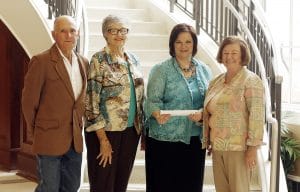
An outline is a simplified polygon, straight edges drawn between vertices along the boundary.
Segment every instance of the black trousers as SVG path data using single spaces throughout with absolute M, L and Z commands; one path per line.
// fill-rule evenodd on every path
M 139 134 L 138 136 L 134 128 L 135 127 L 130 127 L 123 131 L 107 131 L 106 133 L 109 140 L 112 146 L 113 153 L 112 156 L 112 164 L 108 165 L 104 168 L 99 165 L 99 159 L 96 159 L 100 151 L 100 145 L 97 136 L 95 132 L 85 132 L 86 145 L 87 149 L 87 157 L 88 173 L 90 185 L 90 192 L 126 192 L 127 186 L 131 172 L 134 162 L 139 139 Z
M 147 192 L 202 192 L 203 180 L 204 174 L 205 154 L 205 150 L 201 149 L 201 143 L 199 137 L 192 137 L 189 145 L 181 142 L 173 142 L 159 141 L 149 137 L 146 137 L 146 151 L 145 155 L 146 161 L 146 178 Z

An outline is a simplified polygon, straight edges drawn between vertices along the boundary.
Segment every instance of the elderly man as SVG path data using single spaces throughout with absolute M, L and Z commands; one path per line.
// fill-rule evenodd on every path
M 33 152 L 37 154 L 39 182 L 35 192 L 76 192 L 80 185 L 80 180 L 82 156 L 83 145 L 82 130 L 83 123 L 82 118 L 84 111 L 84 102 L 86 90 L 86 72 L 89 61 L 73 51 L 75 47 L 79 35 L 77 26 L 73 18 L 69 16 L 59 16 L 54 22 L 54 29 L 52 33 L 55 43 L 51 48 L 33 57 L 30 61 L 28 71 L 25 78 L 22 99 L 22 107 L 27 126 L 28 134 L 32 136 L 33 140 Z

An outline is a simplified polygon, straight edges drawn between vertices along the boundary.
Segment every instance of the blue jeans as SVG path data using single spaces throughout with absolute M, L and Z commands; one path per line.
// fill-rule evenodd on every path
M 82 154 L 76 152 L 72 147 L 68 152 L 64 154 L 59 156 L 37 155 L 39 181 L 39 183 L 34 192 L 77 192 L 80 186 L 81 168 L 82 158 Z

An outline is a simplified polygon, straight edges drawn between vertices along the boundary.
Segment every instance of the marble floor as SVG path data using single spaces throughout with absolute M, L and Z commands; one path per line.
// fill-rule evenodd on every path
M 0 168 L 0 192 L 33 192 L 37 184 L 34 182 L 18 175 L 16 171 L 9 171 L 9 172 L 5 170 Z M 144 184 L 140 184 L 138 188 L 136 184 L 129 184 L 128 188 L 128 192 L 145 192 L 144 188 L 145 188 Z M 139 168 L 134 168 L 132 176 L 131 181 L 144 183 L 140 181 L 144 176 L 137 173 L 140 172 Z M 215 192 L 214 187 L 214 185 L 210 183 L 206 183 L 203 190 L 205 192 Z M 80 187 L 80 192 L 87 192 L 89 191 L 89 187 L 84 185 Z M 212 176 L 206 172 L 206 179 L 207 179 Z M 137 178 L 140 177 L 142 178 Z
M 7 171 L 0 169 L 0 191 L 3 192 L 33 192 L 37 184 L 23 177 L 16 175 L 16 172 L 14 171 L 7 172 Z

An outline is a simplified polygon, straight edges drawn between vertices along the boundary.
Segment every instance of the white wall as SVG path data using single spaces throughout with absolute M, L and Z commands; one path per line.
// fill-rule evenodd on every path
M 37 12 L 35 6 L 32 2 L 32 0 L 1 0 L 0 13 L 0 18 L 19 42 L 24 49 L 30 58 L 31 57 L 36 54 L 48 48 L 52 45 L 53 41 L 51 37 L 50 31 L 47 26 L 45 22 L 40 16 L 38 10 Z
M 281 70 L 283 75 L 282 102 L 286 104 L 290 104 L 298 110 L 300 110 L 300 83 L 299 85 L 300 78 L 299 74 L 300 68 L 300 35 L 299 37 L 300 29 L 300 11 L 299 13 L 300 5 L 300 0 L 267 0 L 266 12 L 267 20 L 269 24 L 269 27 L 276 45 L 278 55 L 279 63 L 280 63 L 279 68 Z M 286 69 L 283 64 L 283 60 L 287 65 L 289 70 Z M 292 51 L 289 46 L 293 47 Z M 291 5 L 290 3 L 294 3 Z

